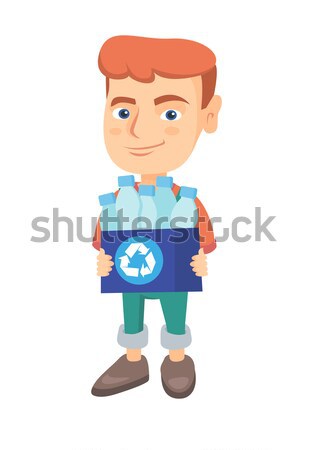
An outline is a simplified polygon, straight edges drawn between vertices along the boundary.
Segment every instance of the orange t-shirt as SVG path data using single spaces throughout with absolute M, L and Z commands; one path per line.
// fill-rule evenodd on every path
M 198 221 L 196 225 L 199 229 L 200 242 L 200 246 L 206 254 L 212 252 L 216 247 L 216 243 L 211 222 L 205 208 L 201 202 L 197 197 L 195 201 L 198 211 Z M 101 247 L 101 231 L 100 220 L 98 220 L 93 240 L 93 245 L 98 251 Z M 172 189 L 175 197 L 178 195 L 180 188 L 178 185 L 174 184 Z M 135 189 L 138 190 L 139 183 L 135 183 Z M 117 197 L 119 190 L 115 194 Z

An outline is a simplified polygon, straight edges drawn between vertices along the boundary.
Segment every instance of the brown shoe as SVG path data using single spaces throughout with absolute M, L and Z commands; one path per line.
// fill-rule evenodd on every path
M 186 355 L 183 361 L 178 362 L 174 362 L 170 360 L 169 356 L 166 357 L 163 362 L 161 368 L 161 372 L 162 384 L 165 391 L 168 395 L 174 398 L 184 398 L 190 395 L 194 389 L 195 385 L 196 378 L 194 364 L 193 360 L 188 356 Z
M 98 378 L 91 391 L 94 396 L 107 396 L 119 393 L 136 387 L 145 383 L 149 380 L 149 372 L 147 360 L 143 355 L 140 361 L 134 362 L 129 361 L 125 355 L 123 355 L 105 372 Z

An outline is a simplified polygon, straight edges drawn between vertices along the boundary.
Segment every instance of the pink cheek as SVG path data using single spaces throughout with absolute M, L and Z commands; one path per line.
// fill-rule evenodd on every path
M 112 128 L 108 131 L 110 131 L 110 134 L 114 135 L 118 135 L 122 133 L 120 132 L 123 131 L 119 128 Z
M 165 133 L 168 135 L 177 135 L 179 132 L 180 131 L 179 128 L 172 126 L 165 128 Z

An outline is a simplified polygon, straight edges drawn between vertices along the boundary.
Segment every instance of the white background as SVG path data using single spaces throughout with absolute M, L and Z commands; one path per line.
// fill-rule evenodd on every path
M 1 449 L 148 450 L 168 449 L 219 450 L 300 450 L 309 448 L 308 417 L 308 211 L 308 27 L 305 1 L 140 2 L 136 1 L 28 1 L 2 2 L 0 11 L 1 65 L 1 294 Z M 109 398 L 96 398 L 89 394 L 94 380 L 123 353 L 116 341 L 117 327 L 122 321 L 121 295 L 101 295 L 96 274 L 96 252 L 88 243 L 66 242 L 66 226 L 61 223 L 61 242 L 31 243 L 31 220 L 37 216 L 51 216 L 53 207 L 59 207 L 61 215 L 85 217 L 85 234 L 89 234 L 90 217 L 99 213 L 97 195 L 114 189 L 120 170 L 110 162 L 104 148 L 102 128 L 105 82 L 97 67 L 98 52 L 105 39 L 118 34 L 190 38 L 203 42 L 216 53 L 218 65 L 218 93 L 224 98 L 218 133 L 202 136 L 193 155 L 186 165 L 172 174 L 178 184 L 195 185 L 211 216 L 222 216 L 224 226 L 229 227 L 233 218 L 242 214 L 254 219 L 254 206 L 262 206 L 263 216 L 277 215 L 270 229 L 278 241 L 238 243 L 230 239 L 209 256 L 209 277 L 204 283 L 205 292 L 189 296 L 188 319 L 194 341 L 188 352 L 196 361 L 197 387 L 189 398 L 179 401 L 168 397 L 162 389 L 159 368 L 165 353 L 160 346 L 159 332 L 164 320 L 158 302 L 147 301 L 145 317 L 150 333 L 150 342 L 145 352 L 150 364 L 150 382 L 137 389 Z

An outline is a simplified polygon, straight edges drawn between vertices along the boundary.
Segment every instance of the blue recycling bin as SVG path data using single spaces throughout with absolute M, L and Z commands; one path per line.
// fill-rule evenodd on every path
M 200 247 L 199 240 L 199 228 L 175 228 L 171 229 L 108 231 L 101 232 L 101 240 L 102 246 L 107 254 L 111 255 L 115 264 L 108 277 L 101 277 L 101 293 L 152 292 L 179 292 L 202 291 L 202 282 L 201 277 L 197 277 L 190 266 L 192 256 L 198 253 Z

